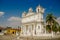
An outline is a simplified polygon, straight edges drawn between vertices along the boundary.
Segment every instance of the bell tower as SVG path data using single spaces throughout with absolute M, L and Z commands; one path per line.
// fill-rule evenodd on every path
M 36 12 L 39 13 L 41 9 L 39 4 L 39 6 L 36 8 Z
M 43 14 L 45 10 L 44 8 L 39 5 L 36 7 L 36 13 L 38 13 L 38 16 L 39 20 L 43 20 Z
M 37 18 L 37 22 L 40 22 L 36 24 L 38 25 L 36 26 L 37 28 L 36 27 L 37 31 L 36 29 L 37 35 L 41 35 L 39 34 L 44 32 L 44 25 L 43 14 L 45 9 L 39 5 L 36 7 Z
M 39 13 L 44 13 L 44 11 L 45 9 L 40 6 L 39 4 L 36 9 L 36 12 Z

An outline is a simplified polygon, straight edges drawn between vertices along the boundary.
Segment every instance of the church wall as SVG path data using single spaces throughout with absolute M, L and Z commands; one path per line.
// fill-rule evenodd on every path
M 23 33 L 23 35 L 28 36 L 32 36 L 41 35 L 43 32 L 43 23 L 42 25 L 43 19 L 43 12 L 40 12 L 44 10 L 43 9 L 43 8 L 39 6 L 36 8 L 36 12 L 33 12 L 31 7 L 28 12 L 25 16 L 26 17 L 22 17 L 22 25 L 23 29 L 22 27 Z M 42 10 L 41 10 L 41 9 L 42 9 Z
M 42 17 L 40 13 L 39 14 L 35 14 L 31 16 L 24 18 L 22 18 L 22 23 L 32 22 L 35 21 L 39 21 L 37 22 L 42 21 L 42 19 L 41 21 Z

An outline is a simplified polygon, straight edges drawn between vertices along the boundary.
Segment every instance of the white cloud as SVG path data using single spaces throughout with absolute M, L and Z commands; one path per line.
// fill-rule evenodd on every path
M 7 20 L 10 21 L 20 21 L 22 19 L 18 17 L 11 17 Z
M 0 17 L 4 15 L 4 12 L 0 12 Z
M 7 25 L 11 27 L 15 27 L 15 28 L 21 25 L 21 18 L 19 17 L 10 17 L 7 22 Z
M 57 17 L 57 21 L 60 25 L 60 16 L 58 19 Z

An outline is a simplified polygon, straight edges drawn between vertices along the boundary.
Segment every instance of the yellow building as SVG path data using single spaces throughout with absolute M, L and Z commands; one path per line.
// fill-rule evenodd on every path
M 21 29 L 14 29 L 10 28 L 9 30 L 9 28 L 5 30 L 5 34 L 8 35 L 17 35 L 15 34 L 20 33 Z

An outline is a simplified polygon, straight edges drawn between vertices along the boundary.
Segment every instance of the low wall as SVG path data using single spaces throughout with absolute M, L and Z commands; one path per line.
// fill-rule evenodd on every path
M 39 35 L 19 35 L 22 36 L 52 36 L 52 34 L 41 34 Z

